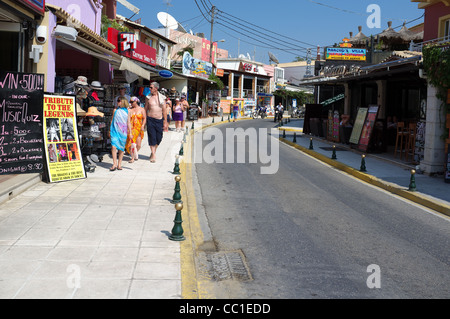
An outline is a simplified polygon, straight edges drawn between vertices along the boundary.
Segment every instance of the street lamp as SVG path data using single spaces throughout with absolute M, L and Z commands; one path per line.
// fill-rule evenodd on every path
M 215 41 L 211 43 L 210 48 L 210 57 L 209 62 L 212 63 L 212 52 L 214 44 L 214 43 L 225 42 L 227 41 L 224 39 L 216 41 Z

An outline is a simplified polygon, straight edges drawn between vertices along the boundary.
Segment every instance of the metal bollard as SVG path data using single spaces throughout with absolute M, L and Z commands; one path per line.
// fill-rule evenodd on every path
M 364 155 L 362 155 L 362 158 L 360 170 L 362 172 L 367 172 L 365 158 L 367 157 Z
M 416 180 L 415 178 L 416 172 L 415 170 L 411 170 L 411 176 L 409 188 L 409 191 L 414 192 L 417 190 L 416 185 Z
M 180 184 L 181 178 L 180 176 L 176 176 L 175 179 L 176 183 L 174 191 L 175 191 L 172 199 L 172 203 L 175 204 L 182 203 L 181 189 Z
M 336 147 L 334 144 L 333 147 L 332 155 L 331 159 L 336 160 L 337 158 L 336 151 Z
M 176 160 L 173 173 L 175 175 L 179 175 L 181 174 L 179 164 L 179 155 L 177 155 L 176 158 Z
M 182 218 L 182 214 L 183 204 L 179 203 L 175 205 L 176 213 L 175 219 L 174 222 L 174 227 L 173 227 L 171 236 L 168 238 L 172 241 L 184 241 L 186 238 L 183 236 L 184 232 L 182 225 L 183 221 Z

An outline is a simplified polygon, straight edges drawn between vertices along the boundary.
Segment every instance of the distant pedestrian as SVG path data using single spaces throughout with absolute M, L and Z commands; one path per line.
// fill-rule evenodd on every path
M 235 101 L 233 107 L 233 122 L 236 122 L 237 116 L 238 118 L 239 110 L 239 102 L 237 101 Z
M 156 82 L 152 82 L 150 86 L 150 94 L 146 98 L 145 110 L 147 117 L 147 125 L 149 144 L 151 149 L 151 153 L 150 162 L 155 164 L 156 160 L 156 152 L 158 147 L 162 141 L 163 137 L 163 130 L 168 129 L 167 114 L 166 97 L 158 92 L 159 88 L 159 84 Z
M 118 108 L 114 110 L 113 115 L 113 119 L 111 125 L 110 130 L 112 149 L 113 165 L 109 171 L 122 170 L 122 162 L 126 143 L 127 139 L 128 125 L 128 114 L 129 104 L 126 98 L 122 97 L 118 97 L 117 102 Z
M 187 111 L 189 108 L 189 104 L 187 100 L 186 99 L 186 95 L 182 94 L 181 99 L 181 104 L 182 104 L 184 108 L 183 115 L 183 120 L 181 124 L 181 127 L 184 132 L 185 129 L 185 123 L 187 116 Z
M 138 160 L 138 152 L 140 151 L 142 144 L 142 140 L 144 137 L 144 130 L 147 120 L 144 108 L 139 106 L 139 99 L 136 97 L 132 97 L 130 100 L 130 108 L 128 114 L 128 137 L 126 147 L 127 152 L 131 155 L 131 159 L 128 163 L 134 163 L 135 160 Z
M 115 107 L 116 109 L 120 107 L 117 103 L 118 99 L 121 97 L 125 98 L 128 102 L 130 99 L 130 95 L 127 94 L 127 87 L 123 84 L 122 83 L 119 87 L 118 92 L 119 90 L 119 94 L 116 96 L 114 98 Z
M 184 114 L 185 108 L 183 104 L 181 102 L 179 98 L 176 98 L 175 100 L 175 104 L 173 108 L 173 115 L 177 132 L 181 132 L 182 130 L 182 124 L 184 120 Z

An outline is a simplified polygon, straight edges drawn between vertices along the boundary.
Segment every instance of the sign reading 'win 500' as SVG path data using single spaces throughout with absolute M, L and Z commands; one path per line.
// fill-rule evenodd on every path
M 366 61 L 367 52 L 366 49 L 343 48 L 342 48 L 327 48 L 326 51 L 326 60 L 334 60 L 355 61 Z

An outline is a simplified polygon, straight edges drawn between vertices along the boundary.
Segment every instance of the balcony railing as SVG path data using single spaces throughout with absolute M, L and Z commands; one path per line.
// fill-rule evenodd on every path
M 157 55 L 156 60 L 157 65 L 158 65 L 167 69 L 170 69 L 170 61 L 169 59 L 164 57 L 165 56 Z
M 422 52 L 423 49 L 425 45 L 431 44 L 441 46 L 450 46 L 450 36 L 446 36 L 444 37 L 438 38 L 426 41 L 421 43 L 417 43 L 417 44 L 412 41 L 411 41 L 409 50 L 412 51 L 418 52 Z

